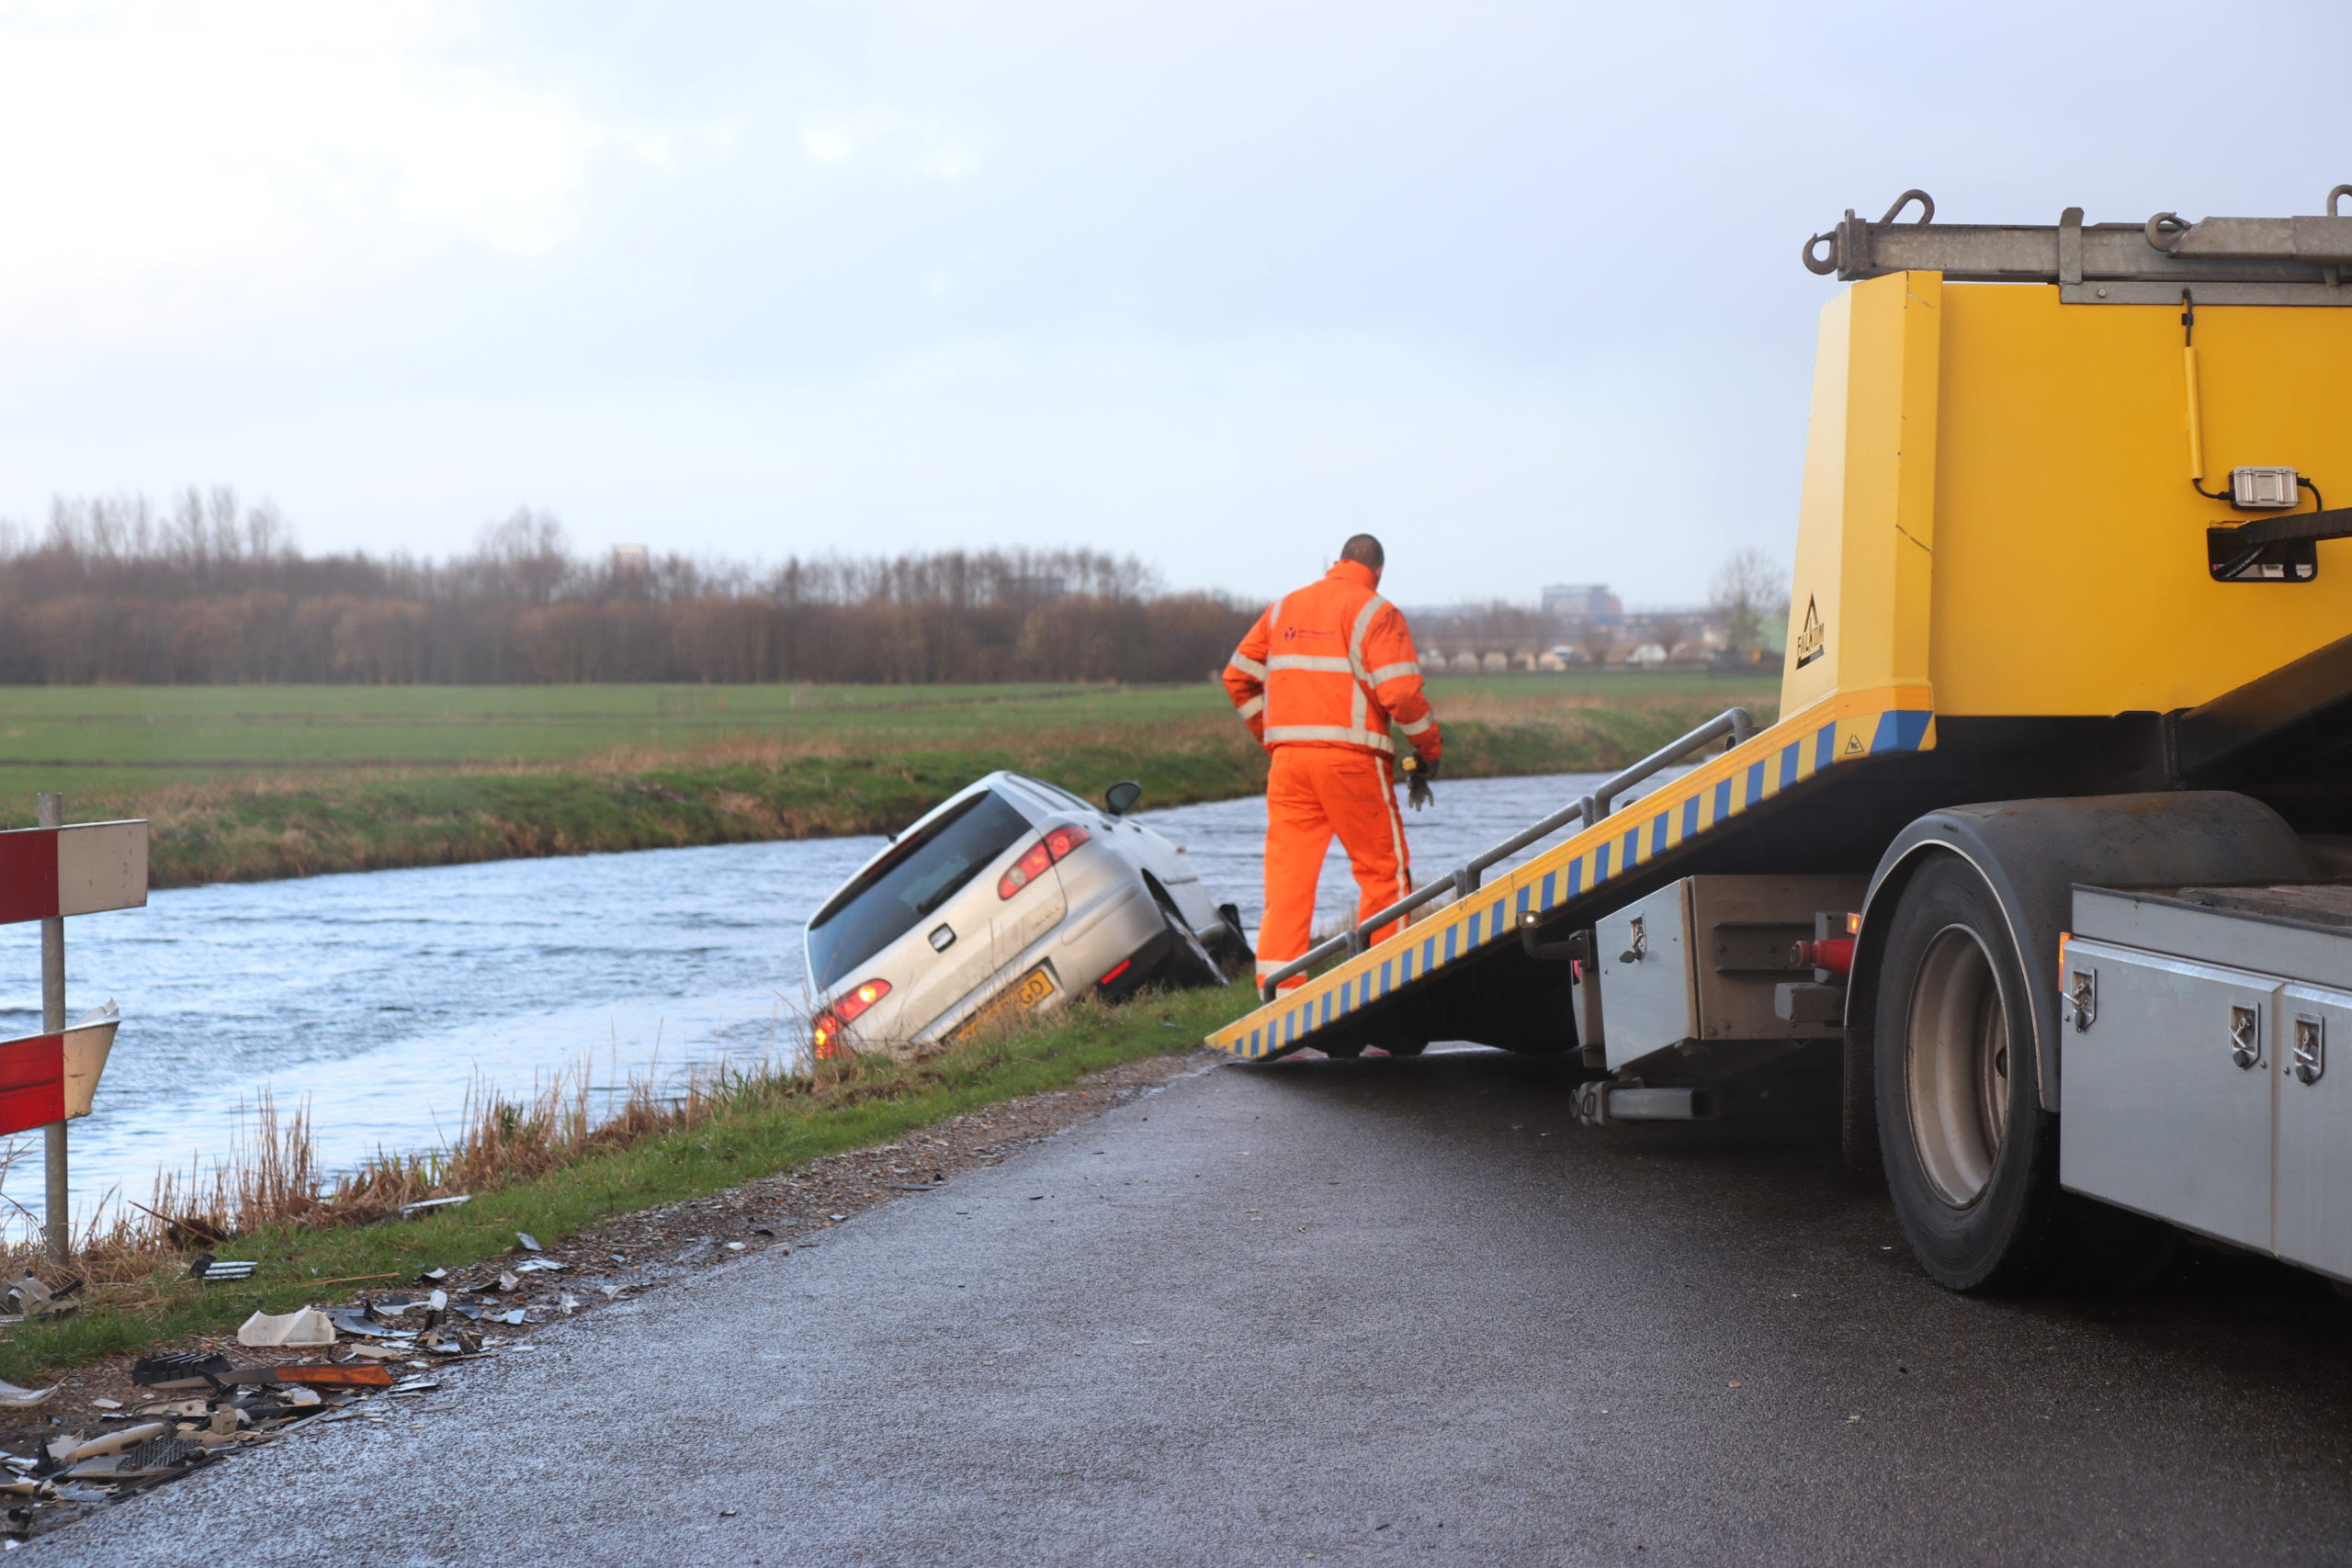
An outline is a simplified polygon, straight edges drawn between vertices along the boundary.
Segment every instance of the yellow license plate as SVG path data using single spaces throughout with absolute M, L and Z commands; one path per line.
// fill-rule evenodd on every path
M 1006 991 L 985 1005 L 954 1031 L 951 1039 L 958 1040 L 1020 1012 L 1033 1010 L 1055 993 L 1056 984 L 1048 968 L 1042 964 L 1025 974 Z

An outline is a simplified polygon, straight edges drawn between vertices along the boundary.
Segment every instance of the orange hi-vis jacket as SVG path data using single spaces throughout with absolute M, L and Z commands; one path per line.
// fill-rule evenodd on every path
M 1358 562 L 1342 560 L 1317 581 L 1285 596 L 1267 610 L 1242 640 L 1222 674 L 1225 685 L 1240 716 L 1269 750 L 1292 745 L 1351 747 L 1385 755 L 1392 754 L 1391 719 L 1428 762 L 1439 759 L 1442 739 L 1425 694 L 1411 634 L 1401 613 L 1374 592 L 1374 571 Z

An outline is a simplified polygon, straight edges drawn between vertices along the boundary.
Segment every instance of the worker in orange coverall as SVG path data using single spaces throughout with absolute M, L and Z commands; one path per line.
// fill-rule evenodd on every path
M 1407 766 L 1415 808 L 1427 803 L 1442 750 L 1441 733 L 1425 694 L 1410 632 L 1401 613 L 1376 593 L 1385 558 L 1378 540 L 1362 533 L 1347 540 L 1339 561 L 1320 580 L 1284 596 L 1261 615 L 1232 656 L 1222 679 L 1240 716 L 1270 751 L 1264 916 L 1258 942 L 1258 974 L 1261 977 L 1300 957 L 1309 946 L 1319 871 L 1335 831 L 1349 855 L 1360 893 L 1357 921 L 1405 897 L 1410 890 L 1408 854 L 1395 792 L 1393 722 L 1414 750 Z M 1378 941 L 1399 929 L 1393 921 L 1374 935 Z

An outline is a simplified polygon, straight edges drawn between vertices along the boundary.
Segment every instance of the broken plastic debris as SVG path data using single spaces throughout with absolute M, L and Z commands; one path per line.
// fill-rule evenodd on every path
M 735 1252 L 741 1252 L 747 1249 L 747 1244 L 740 1241 L 731 1241 L 725 1244 L 727 1249 Z
M 437 1284 L 446 1281 L 448 1277 L 448 1270 L 445 1268 L 437 1268 L 419 1273 L 415 1278 L 418 1282 Z
M 140 1406 L 133 1414 L 149 1416 L 201 1417 L 209 1413 L 206 1400 L 196 1399 L 153 1404 Z
M 208 1250 L 198 1254 L 190 1262 L 187 1277 L 212 1282 L 232 1282 L 250 1279 L 257 1267 L 256 1262 L 246 1260 L 220 1260 Z
M 256 1312 L 239 1328 L 238 1343 L 250 1347 L 322 1348 L 335 1344 L 335 1326 L 323 1312 L 312 1306 L 287 1314 L 270 1314 Z
M 383 1386 L 390 1382 L 390 1375 L 379 1366 L 353 1363 L 324 1365 L 302 1363 L 280 1363 L 232 1368 L 211 1373 L 207 1380 L 216 1386 L 307 1384 L 325 1386 Z
M 553 1271 L 564 1269 L 568 1266 L 562 1262 L 542 1257 L 533 1257 L 515 1264 L 514 1271 L 517 1275 L 537 1271 Z
M 45 1402 L 55 1391 L 55 1385 L 39 1390 L 27 1389 L 0 1381 L 0 1405 L 21 1407 L 36 1405 Z
M 153 1387 L 207 1386 L 212 1374 L 228 1371 L 230 1364 L 224 1356 L 215 1353 L 187 1351 L 161 1353 L 136 1359 L 130 1373 L 134 1383 Z
M 401 1218 L 407 1219 L 445 1208 L 463 1204 L 470 1201 L 471 1194 L 458 1195 L 421 1201 L 401 1206 L 398 1212 Z
M 90 1402 L 94 1407 L 107 1411 L 118 1411 L 123 1408 L 123 1402 L 105 1397 L 93 1398 Z
M 560 1313 L 567 1316 L 573 1314 L 578 1309 L 581 1303 L 578 1298 L 569 1292 L 560 1293 L 557 1305 Z
M 413 1337 L 413 1330 L 388 1325 L 379 1322 L 362 1311 L 348 1309 L 330 1309 L 327 1314 L 329 1320 L 339 1332 L 358 1337 L 383 1339 L 406 1339 Z
M 76 1463 L 92 1458 L 119 1453 L 151 1438 L 168 1434 L 175 1429 L 169 1421 L 154 1421 L 122 1428 L 78 1442 L 63 1453 L 55 1455 L 63 1463 Z
M 28 1318 L 58 1314 L 74 1310 L 80 1303 L 66 1298 L 82 1284 L 78 1278 L 55 1290 L 28 1274 L 0 1292 L 0 1307 L 8 1314 Z
M 518 1276 L 510 1270 L 502 1274 L 497 1282 L 497 1288 L 502 1292 L 512 1292 L 519 1287 L 521 1281 Z
M 529 1233 L 516 1232 L 518 1246 L 526 1252 L 537 1253 L 542 1250 L 540 1243 Z
M 390 1393 L 396 1395 L 411 1395 L 428 1392 L 440 1388 L 439 1379 L 429 1376 L 417 1376 L 409 1378 L 392 1385 Z
M 149 1440 L 121 1455 L 118 1476 L 121 1479 L 141 1479 L 163 1472 L 201 1456 L 205 1450 L 200 1445 L 174 1433 Z

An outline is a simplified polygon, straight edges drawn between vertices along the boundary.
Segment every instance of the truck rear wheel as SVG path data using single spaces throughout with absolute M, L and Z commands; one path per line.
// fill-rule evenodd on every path
M 1903 1228 L 1921 1266 L 1939 1283 L 1961 1292 L 2014 1288 L 2037 1274 L 2057 1209 L 2055 1120 L 2041 1109 L 2035 1083 L 2036 1044 L 2028 976 L 1996 895 L 1974 867 L 1956 854 L 1939 854 L 1905 886 L 1884 946 L 1875 1021 L 1877 1117 L 1887 1179 Z

